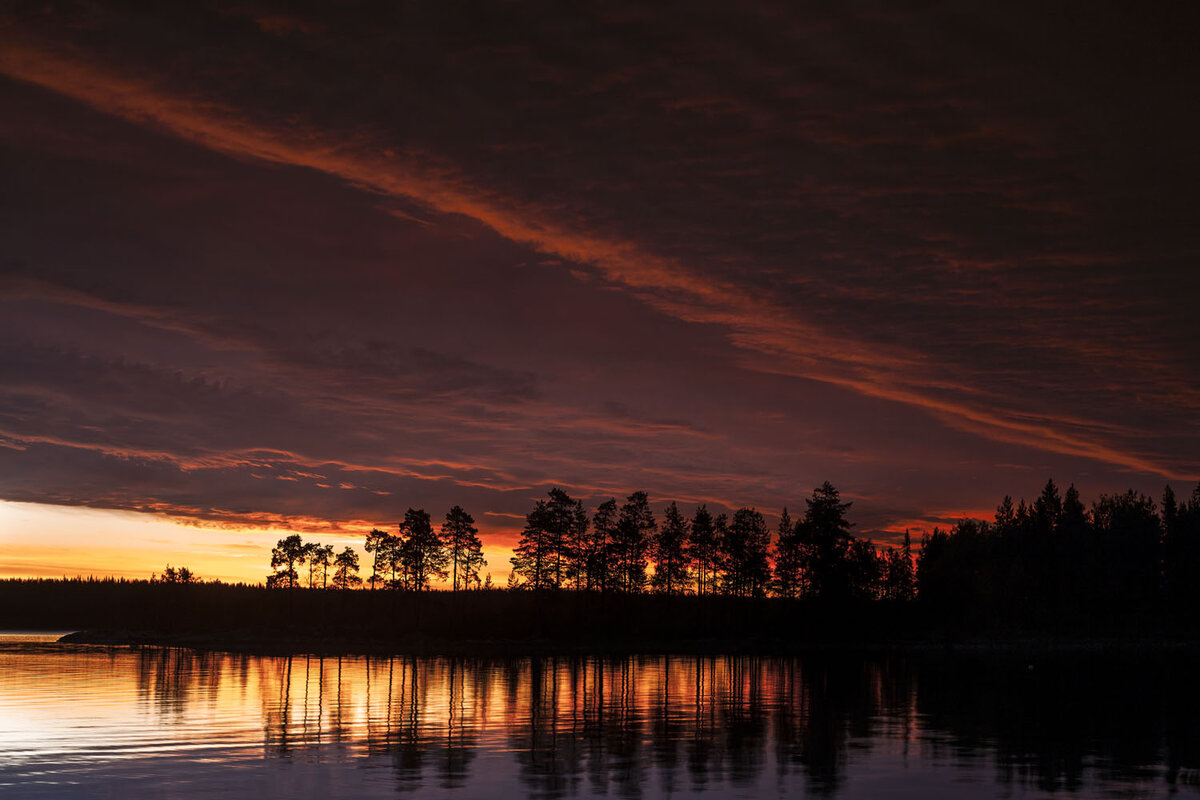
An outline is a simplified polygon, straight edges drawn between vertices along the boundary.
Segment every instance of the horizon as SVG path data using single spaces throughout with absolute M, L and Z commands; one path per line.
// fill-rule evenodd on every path
M 270 548 L 293 533 L 312 543 L 352 548 L 367 563 L 370 559 L 362 544 L 367 533 L 374 529 L 387 531 L 398 524 L 358 521 L 335 528 L 322 528 L 315 523 L 304 528 L 272 527 L 245 528 L 124 510 L 58 507 L 48 511 L 35 504 L 0 501 L 0 529 L 14 530 L 20 526 L 51 523 L 64 526 L 53 549 L 11 547 L 6 555 L 9 562 L 0 566 L 0 580 L 12 578 L 144 579 L 162 574 L 164 567 L 188 567 L 196 580 L 264 585 L 270 573 Z M 992 522 L 1002 501 L 1009 498 L 1017 506 L 1033 505 L 1025 496 L 1006 494 L 991 512 L 964 513 L 922 526 L 906 526 L 898 531 L 865 531 L 858 528 L 852 507 L 848 514 L 852 537 L 868 541 L 879 553 L 899 546 L 907 534 L 916 550 L 936 531 L 951 532 L 960 522 Z M 499 589 L 510 575 L 513 546 L 484 543 L 482 550 L 487 563 L 479 570 Z M 120 531 L 124 547 L 70 549 L 72 539 L 83 541 L 96 534 L 93 527 L 70 535 L 65 525 L 90 520 L 98 524 L 101 532 Z M 1097 501 L 1129 492 L 1149 498 L 1157 514 L 1162 498 L 1130 487 L 1122 492 L 1106 492 L 1091 498 L 1080 492 L 1088 520 Z M 122 567 L 88 567 L 68 562 L 40 563 L 32 559 L 66 551 L 78 559 L 82 550 L 87 564 L 120 563 Z M 218 554 L 195 549 L 175 530 L 179 528 L 208 531 L 217 541 L 204 543 Z M 772 547 L 778 544 L 777 525 L 788 504 L 776 511 L 744 506 L 763 515 Z M 679 501 L 650 498 L 650 507 L 660 524 L 666 507 Z M 128 535 L 130 527 L 167 535 L 176 532 L 176 541 Z M 1191 491 L 1175 492 L 1177 499 L 1185 503 L 1200 495 L 1200 482 Z M 794 522 L 802 518 L 806 497 L 788 511 Z M 442 591 L 450 586 L 448 580 L 433 578 L 431 588 Z M 735 507 L 714 506 L 709 512 L 731 515 Z M 441 527 L 442 516 L 429 510 L 435 530 Z M 698 506 L 679 508 L 689 520 Z M 232 559 L 237 559 L 243 568 L 228 572 Z M 520 526 L 510 532 L 514 542 L 520 537 Z M 220 552 L 223 547 L 240 551 L 231 556 Z M 1076 485 L 1055 486 L 1060 493 Z M 590 518 L 595 508 L 585 506 Z

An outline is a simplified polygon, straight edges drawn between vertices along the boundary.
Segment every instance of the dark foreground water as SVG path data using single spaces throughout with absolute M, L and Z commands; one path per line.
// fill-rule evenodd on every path
M 1200 791 L 1200 693 L 1194 659 L 1072 656 L 1031 659 L 990 655 L 864 659 L 845 657 L 570 657 L 538 659 L 261 657 L 154 648 L 136 649 L 54 644 L 51 637 L 0 635 L 0 797 L 390 797 L 410 792 L 423 797 L 885 797 L 1194 796 Z

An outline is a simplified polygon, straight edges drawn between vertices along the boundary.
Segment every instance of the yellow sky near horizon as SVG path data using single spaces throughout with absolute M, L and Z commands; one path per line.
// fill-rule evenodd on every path
M 55 505 L 0 501 L 0 578 L 97 576 L 145 579 L 171 565 L 188 567 L 203 580 L 218 579 L 227 582 L 261 583 L 270 571 L 270 553 L 277 540 L 295 531 L 276 528 L 235 528 L 196 525 L 156 514 Z M 359 551 L 362 578 L 369 576 L 369 562 L 362 550 L 362 537 L 346 531 L 330 531 L 328 535 L 302 533 L 305 539 L 333 545 L 337 551 L 348 545 Z M 484 546 L 485 554 L 494 582 L 502 586 L 508 575 L 509 548 Z

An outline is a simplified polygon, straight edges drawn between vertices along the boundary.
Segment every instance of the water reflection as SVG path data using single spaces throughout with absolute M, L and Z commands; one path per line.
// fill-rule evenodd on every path
M 1195 793 L 1200 767 L 1200 703 L 1192 687 L 1195 660 L 1064 657 L 1037 662 L 992 656 L 940 658 L 586 657 L 520 659 L 315 657 L 268 658 L 160 648 L 120 649 L 0 641 L 0 787 L 7 796 L 37 795 L 72 786 L 82 795 L 171 785 L 173 795 L 220 790 L 235 797 L 324 792 L 376 797 L 402 791 L 467 795 L 518 794 L 544 798 L 602 794 L 629 798 L 731 792 L 753 795 L 868 796 L 903 784 L 929 796 L 1007 796 L 1024 791 L 1122 795 Z

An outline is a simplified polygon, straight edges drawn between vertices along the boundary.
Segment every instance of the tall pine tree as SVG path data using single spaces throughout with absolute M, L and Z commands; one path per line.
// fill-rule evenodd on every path
M 689 522 L 680 512 L 674 501 L 665 510 L 663 523 L 654 540 L 652 551 L 655 570 L 652 580 L 652 586 L 657 590 L 667 594 L 682 594 L 690 584 L 690 579 L 686 549 L 689 531 Z

